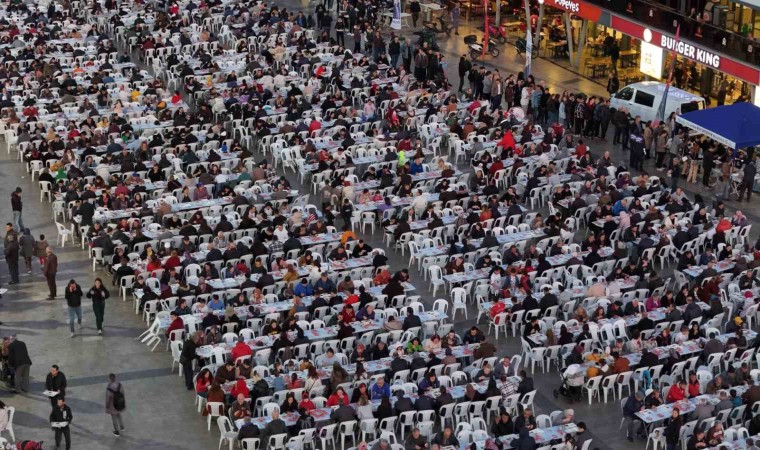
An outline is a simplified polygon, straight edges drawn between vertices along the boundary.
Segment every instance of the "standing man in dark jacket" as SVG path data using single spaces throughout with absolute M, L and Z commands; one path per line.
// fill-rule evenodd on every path
M 399 37 L 394 37 L 392 41 L 388 45 L 388 54 L 390 58 L 391 66 L 395 68 L 398 62 L 399 56 L 401 53 L 401 45 Z
M 417 27 L 417 23 L 421 11 L 421 7 L 418 1 L 417 0 L 413 0 L 410 4 L 410 10 L 412 15 L 413 27 L 415 28 Z
M 11 342 L 8 348 L 8 365 L 13 369 L 15 376 L 15 388 L 13 392 L 17 392 L 17 390 L 24 392 L 28 392 L 29 384 L 29 369 L 32 364 L 28 352 L 25 342 L 18 340 L 15 336 L 10 338 Z
M 46 378 L 45 387 L 46 391 L 57 391 L 58 395 L 50 398 L 52 407 L 55 407 L 59 397 L 65 399 L 67 381 L 65 375 L 59 370 L 59 366 L 55 365 L 52 365 L 51 369 Z
M 714 166 L 714 148 L 709 148 L 707 149 L 703 149 L 703 167 L 702 184 L 704 188 L 709 188 L 709 182 L 712 170 Z
M 639 426 L 638 433 L 642 433 L 642 422 L 637 418 L 636 413 L 643 410 L 643 396 L 641 392 L 636 392 L 628 398 L 623 408 L 623 414 L 627 427 L 627 439 L 631 442 L 633 442 L 634 432 L 635 432 L 636 422 L 639 422 Z
M 14 233 L 7 236 L 6 244 L 4 250 L 5 259 L 8 266 L 8 270 L 11 281 L 7 284 L 12 285 L 19 283 L 19 269 L 18 265 L 19 261 L 19 254 L 20 248 L 17 239 L 17 234 Z
M 613 141 L 613 145 L 620 144 L 623 146 L 623 150 L 627 150 L 627 145 L 628 117 L 627 113 L 624 108 L 620 108 L 616 110 L 612 120 L 613 124 L 615 127 L 615 135 Z
M 754 185 L 755 177 L 757 173 L 756 161 L 751 159 L 746 162 L 743 172 L 742 182 L 741 183 L 738 190 L 738 201 L 742 201 L 743 195 L 746 190 L 747 196 L 747 200 L 749 203 L 753 189 Z
M 45 262 L 43 268 L 43 272 L 46 278 L 49 290 L 48 300 L 54 300 L 57 294 L 56 285 L 57 261 L 57 256 L 53 252 L 52 247 L 46 247 L 46 257 Z
M 74 322 L 76 318 L 80 329 L 82 325 L 82 316 L 81 301 L 83 294 L 81 287 L 72 279 L 67 286 L 65 292 L 65 298 L 67 302 L 69 315 L 69 324 L 72 339 L 75 335 Z
M 13 222 L 14 228 L 18 233 L 22 232 L 24 228 L 22 216 L 22 201 L 21 196 L 22 190 L 20 187 L 16 187 L 14 191 L 11 195 L 11 202 L 13 217 Z
M 461 92 L 463 87 L 466 74 L 472 69 L 472 63 L 467 59 L 466 55 L 462 55 L 458 65 L 458 69 L 460 80 L 458 92 Z
M 632 126 L 629 138 L 630 146 L 630 167 L 639 170 L 643 170 L 644 150 L 645 149 L 644 138 L 637 127 Z
M 73 415 L 70 408 L 65 403 L 64 397 L 57 397 L 57 404 L 54 406 L 49 418 L 51 425 L 55 424 L 54 428 L 55 436 L 56 448 L 60 448 L 61 438 L 65 436 L 66 444 L 65 449 L 70 450 L 71 446 L 70 428 L 69 426 L 73 418 Z
M 203 335 L 199 332 L 190 336 L 184 343 L 180 357 L 180 363 L 182 366 L 187 390 L 194 390 L 193 375 L 193 370 L 192 366 L 193 360 L 197 358 L 196 350 Z
M 609 99 L 601 102 L 596 106 L 595 113 L 595 117 L 598 121 L 598 125 L 600 126 L 600 131 L 598 135 L 604 143 L 606 140 L 606 136 L 609 124 L 611 117 L 610 104 Z

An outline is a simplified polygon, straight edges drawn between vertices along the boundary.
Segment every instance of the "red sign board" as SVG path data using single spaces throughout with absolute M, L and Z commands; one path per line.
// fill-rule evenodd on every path
M 611 18 L 611 27 L 626 34 L 662 48 L 667 51 L 674 51 L 684 57 L 756 85 L 760 84 L 760 70 L 755 66 L 748 65 L 684 41 L 676 41 L 675 37 L 651 29 L 645 38 L 646 27 L 614 15 Z
M 552 7 L 566 11 L 572 14 L 594 22 L 598 22 L 601 16 L 602 12 L 601 8 L 591 4 L 578 0 L 546 0 L 546 5 Z

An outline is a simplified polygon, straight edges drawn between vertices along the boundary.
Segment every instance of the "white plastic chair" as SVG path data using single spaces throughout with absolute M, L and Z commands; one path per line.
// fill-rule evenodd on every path
M 225 416 L 217 417 L 217 422 L 220 433 L 220 439 L 218 447 L 220 449 L 225 443 L 229 445 L 229 450 L 233 450 L 234 447 L 237 440 L 237 433 L 234 429 L 232 424 L 229 418 Z

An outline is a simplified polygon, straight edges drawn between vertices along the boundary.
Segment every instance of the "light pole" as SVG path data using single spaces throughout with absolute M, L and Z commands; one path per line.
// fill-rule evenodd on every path
M 483 0 L 484 10 L 484 27 L 485 33 L 482 47 L 483 51 L 482 55 L 484 57 L 488 50 L 489 37 L 488 14 L 488 8 L 489 0 Z
M 538 0 L 539 5 L 539 15 L 538 19 L 536 32 L 534 38 L 534 43 L 540 51 L 540 36 L 542 28 L 542 24 L 544 12 L 544 0 Z

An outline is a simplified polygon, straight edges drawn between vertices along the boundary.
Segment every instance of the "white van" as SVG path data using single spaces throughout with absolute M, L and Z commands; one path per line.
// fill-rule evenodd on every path
M 650 81 L 645 81 L 627 85 L 612 96 L 610 100 L 610 107 L 617 109 L 624 107 L 630 111 L 631 117 L 640 116 L 643 123 L 656 120 L 658 110 L 666 87 L 665 83 Z M 705 109 L 705 100 L 701 97 L 671 86 L 668 91 L 668 97 L 665 109 L 665 116 L 666 120 L 672 112 L 676 111 L 681 114 L 697 110 Z

